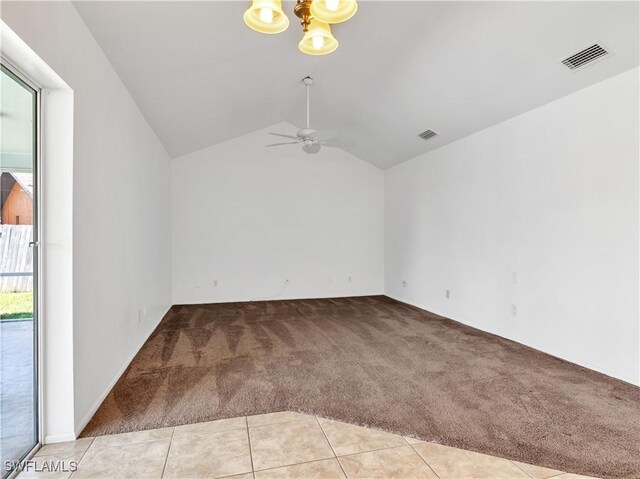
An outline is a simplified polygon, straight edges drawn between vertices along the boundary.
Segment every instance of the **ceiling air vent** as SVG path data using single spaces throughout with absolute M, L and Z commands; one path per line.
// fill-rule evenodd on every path
M 417 135 L 421 138 L 426 141 L 436 136 L 438 134 L 437 133 L 431 130 L 427 130 Z
M 598 44 L 594 44 L 570 56 L 562 61 L 564 65 L 573 70 L 584 66 L 610 53 Z

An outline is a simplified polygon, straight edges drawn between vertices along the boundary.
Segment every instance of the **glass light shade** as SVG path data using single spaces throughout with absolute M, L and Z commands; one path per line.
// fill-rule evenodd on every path
M 324 55 L 335 51 L 338 47 L 338 42 L 332 35 L 330 27 L 327 23 L 321 22 L 315 19 L 312 19 L 307 32 L 304 35 L 299 44 L 299 49 L 304 53 L 311 55 Z
M 325 2 L 326 8 L 331 11 L 337 11 L 339 6 L 339 0 L 324 0 Z
M 252 29 L 262 33 L 273 34 L 279 33 L 287 29 L 289 25 L 289 20 L 282 10 L 281 0 L 252 0 L 252 5 L 245 12 L 243 18 L 246 24 Z
M 302 148 L 305 152 L 310 154 L 314 154 L 318 153 L 321 149 L 321 145 L 317 143 L 313 142 L 308 142 L 310 143 L 305 143 Z
M 323 22 L 332 24 L 344 22 L 353 16 L 358 9 L 357 0 L 313 0 L 310 9 L 312 16 L 316 19 Z

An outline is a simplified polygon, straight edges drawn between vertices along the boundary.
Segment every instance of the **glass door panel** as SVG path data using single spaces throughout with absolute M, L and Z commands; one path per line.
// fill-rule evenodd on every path
M 36 282 L 37 253 L 35 245 L 37 240 L 36 190 L 37 92 L 3 64 L 0 73 L 0 205 L 1 209 L 0 228 L 0 451 L 2 471 L 0 476 L 5 477 L 38 443 L 37 357 Z

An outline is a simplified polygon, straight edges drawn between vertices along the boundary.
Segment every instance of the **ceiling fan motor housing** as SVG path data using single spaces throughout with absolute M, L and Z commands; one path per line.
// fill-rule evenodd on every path
M 299 129 L 296 134 L 298 138 L 304 139 L 311 138 L 315 131 L 314 129 L 308 129 L 304 128 L 306 129 Z

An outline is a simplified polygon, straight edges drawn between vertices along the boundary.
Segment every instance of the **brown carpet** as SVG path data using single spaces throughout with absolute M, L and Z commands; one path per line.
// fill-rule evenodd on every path
M 108 434 L 285 410 L 294 410 L 413 436 L 440 443 L 576 473 L 606 477 L 640 477 L 640 389 L 532 349 L 437 316 L 382 296 L 372 297 L 173 306 L 125 372 L 83 432 L 83 436 Z

